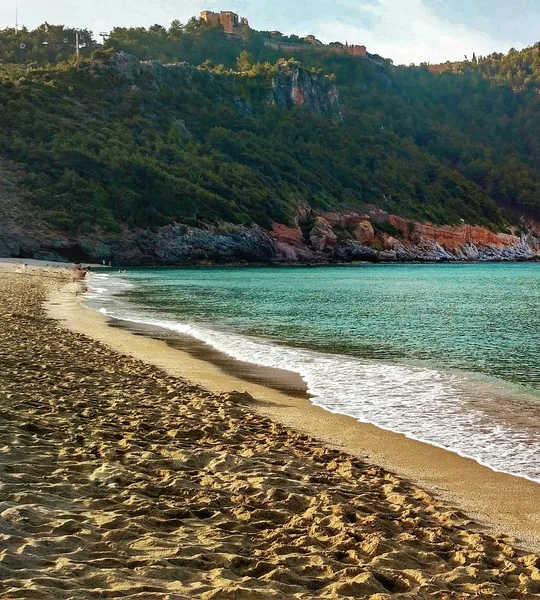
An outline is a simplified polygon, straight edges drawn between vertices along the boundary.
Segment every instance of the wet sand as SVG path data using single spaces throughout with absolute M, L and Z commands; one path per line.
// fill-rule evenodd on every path
M 213 379 L 220 369 L 160 342 L 113 328 L 99 315 L 80 309 L 74 293 L 78 287 L 56 273 L 36 277 L 0 269 L 0 490 L 0 595 L 1 599 L 77 600 L 119 598 L 146 600 L 181 600 L 186 598 L 252 600 L 334 598 L 409 599 L 540 598 L 540 556 L 517 548 L 511 538 L 485 531 L 465 516 L 412 483 L 350 453 L 330 447 L 305 433 L 282 426 L 258 412 L 269 410 L 290 416 L 309 401 L 258 385 L 266 394 L 257 403 L 245 393 L 208 391 L 172 374 L 181 373 Z M 328 436 L 343 440 L 333 418 L 323 411 Z M 42 307 L 45 298 L 62 287 L 48 308 L 64 320 L 51 319 Z M 228 375 L 221 375 L 221 384 L 233 381 Z M 367 433 L 364 427 L 355 430 L 357 436 Z M 243 388 L 257 385 L 238 380 Z M 302 427 L 311 426 L 308 414 Z M 148 355 L 156 363 L 140 360 Z
M 192 357 L 206 363 L 210 363 L 218 368 L 221 373 L 230 375 L 236 379 L 269 387 L 291 396 L 307 399 L 309 398 L 306 384 L 299 374 L 285 370 L 257 365 L 237 360 L 190 336 L 177 333 L 166 329 L 153 326 L 114 319 L 109 319 L 107 325 L 127 331 L 134 335 L 143 336 L 167 343 L 170 347 L 188 354 Z

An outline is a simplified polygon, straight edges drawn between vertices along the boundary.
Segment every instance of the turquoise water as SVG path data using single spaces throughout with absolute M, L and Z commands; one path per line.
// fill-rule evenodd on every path
M 316 404 L 459 452 L 497 469 L 540 480 L 540 347 L 540 264 L 463 264 L 459 265 L 368 265 L 344 267 L 241 267 L 132 270 L 124 275 L 96 275 L 88 301 L 92 306 L 117 317 L 149 323 L 191 335 L 236 358 L 295 371 L 303 375 Z

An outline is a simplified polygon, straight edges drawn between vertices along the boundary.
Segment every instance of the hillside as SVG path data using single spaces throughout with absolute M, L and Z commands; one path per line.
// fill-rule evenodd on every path
M 434 74 L 426 67 L 397 67 L 375 55 L 359 58 L 327 52 L 297 52 L 293 58 L 265 45 L 263 34 L 249 29 L 234 38 L 194 18 L 187 25 L 113 30 L 105 49 L 96 51 L 90 32 L 80 61 L 66 60 L 65 52 L 43 54 L 43 28 L 26 34 L 25 55 L 17 52 L 12 29 L 0 33 L 0 156 L 11 171 L 17 194 L 40 223 L 26 226 L 11 216 L 14 192 L 5 193 L 0 184 L 0 254 L 171 264 L 204 260 L 294 260 L 528 258 L 537 252 L 536 222 L 540 220 L 540 169 L 538 85 L 539 59 L 535 49 L 451 65 Z

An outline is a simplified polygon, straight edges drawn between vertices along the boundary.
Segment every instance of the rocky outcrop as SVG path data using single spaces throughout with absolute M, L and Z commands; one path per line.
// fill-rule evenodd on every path
M 354 262 L 359 261 L 380 262 L 380 253 L 375 249 L 365 245 L 358 241 L 346 241 L 337 247 L 334 253 L 334 258 L 339 262 Z
M 297 107 L 303 107 L 312 112 L 338 120 L 342 120 L 342 110 L 337 88 L 328 75 L 309 71 L 293 61 L 283 61 L 271 83 L 267 100 L 270 105 L 286 109 Z M 105 52 L 90 65 L 82 62 L 79 68 L 88 69 L 91 75 L 96 75 L 111 72 L 125 83 L 130 84 L 135 88 L 139 85 L 163 84 L 173 86 L 190 86 L 210 80 L 216 81 L 213 74 L 204 69 L 200 69 L 188 63 L 163 64 L 159 61 L 140 61 L 134 56 L 123 52 L 115 53 Z M 234 96 L 231 100 L 241 115 L 250 117 L 254 116 L 254 106 L 251 99 Z
M 389 235 L 385 239 L 386 245 L 397 251 L 402 260 L 415 260 L 419 255 L 430 260 L 528 260 L 539 257 L 540 249 L 540 238 L 534 234 L 497 233 L 482 227 L 470 225 L 450 226 L 436 226 L 429 224 L 424 224 L 404 219 L 395 215 L 389 215 L 381 211 L 374 211 L 372 217 L 376 223 L 387 222 L 402 234 L 402 240 L 396 240 Z
M 431 262 L 452 261 L 494 261 L 531 260 L 540 258 L 540 236 L 532 233 L 525 235 L 497 233 L 481 227 L 468 225 L 439 227 L 415 222 L 376 209 L 366 214 L 329 212 L 316 215 L 308 211 L 302 210 L 298 219 L 304 230 L 305 245 L 312 253 L 312 259 L 343 262 L 358 261 L 427 261 Z M 273 235 L 281 245 L 294 246 L 283 234 L 280 228 L 274 227 Z M 298 227 L 296 235 L 302 230 Z
M 302 246 L 304 243 L 304 237 L 300 227 L 290 227 L 283 224 L 277 223 L 273 223 L 272 228 L 272 233 L 275 238 L 282 242 L 289 244 L 293 246 Z
M 501 247 L 515 245 L 518 241 L 517 236 L 500 233 L 495 233 L 487 229 L 478 226 L 464 225 L 456 227 L 438 227 L 428 224 L 422 224 L 413 222 L 394 215 L 388 215 L 382 211 L 378 211 L 378 218 L 382 213 L 382 218 L 401 231 L 412 241 L 419 239 L 435 241 L 446 248 L 452 251 L 457 251 L 470 242 L 482 246 L 490 246 Z
M 337 245 L 338 239 L 330 223 L 322 217 L 317 217 L 308 235 L 309 243 L 312 249 L 319 252 L 333 249 Z
M 378 262 L 405 261 L 438 262 L 461 261 L 519 261 L 540 259 L 540 238 L 533 234 L 519 235 L 497 233 L 478 227 L 464 226 L 454 227 L 437 227 L 413 222 L 378 211 L 367 214 L 345 213 L 323 213 L 316 215 L 303 210 L 295 227 L 275 223 L 271 231 L 266 231 L 259 227 L 236 226 L 197 228 L 181 225 L 164 227 L 156 231 L 134 230 L 110 238 L 68 238 L 50 231 L 39 234 L 3 228 L 0 223 L 0 256 L 72 261 L 107 262 L 124 266 L 250 263 L 326 263 L 363 261 Z
M 179 225 L 163 228 L 157 232 L 143 231 L 131 232 L 105 246 L 97 246 L 91 247 L 89 242 L 86 243 L 86 250 L 90 256 L 104 259 L 119 264 L 133 265 L 148 264 L 173 265 L 211 263 L 258 262 L 271 262 L 278 254 L 276 242 L 268 233 L 257 227 L 246 228 L 234 227 L 225 232 L 212 228 L 206 230 Z
M 304 107 L 317 114 L 327 116 L 340 121 L 342 116 L 338 90 L 329 77 L 325 75 L 310 72 L 302 68 L 296 63 L 287 62 L 280 66 L 279 70 L 272 82 L 269 98 L 269 104 L 285 109 L 289 109 L 293 107 Z
M 103 52 L 101 57 L 98 55 L 91 65 L 82 61 L 77 68 L 84 70 L 88 70 L 91 75 L 107 72 L 114 72 L 127 82 L 136 83 L 141 75 L 147 74 L 153 76 L 157 81 L 162 82 L 166 80 L 171 83 L 180 84 L 191 84 L 195 77 L 205 77 L 212 78 L 211 74 L 202 71 L 189 63 L 183 62 L 168 65 L 156 60 L 146 61 L 141 61 L 136 57 L 125 52 L 113 53 Z
M 357 223 L 354 229 L 354 236 L 356 239 L 364 244 L 370 244 L 374 243 L 376 238 L 373 226 L 369 220 L 363 219 Z
M 0 231 L 0 249 L 5 256 L 51 260 L 107 262 L 129 266 L 249 262 L 266 263 L 276 260 L 280 255 L 276 240 L 268 233 L 257 227 L 230 227 L 229 231 L 224 232 L 213 228 L 201 229 L 178 225 L 163 228 L 156 232 L 141 230 L 127 232 L 120 236 L 112 238 L 96 239 L 89 238 L 79 239 L 50 238 L 38 239 L 18 234 L 3 235 Z

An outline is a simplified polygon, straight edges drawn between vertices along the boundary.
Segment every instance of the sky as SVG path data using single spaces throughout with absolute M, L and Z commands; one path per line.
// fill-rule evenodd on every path
M 263 30 L 278 30 L 286 34 L 294 33 L 300 35 L 314 34 L 324 42 L 339 41 L 367 45 L 368 51 L 392 59 L 397 64 L 428 62 L 433 64 L 450 60 L 461 60 L 464 56 L 485 55 L 494 52 L 506 52 L 513 47 L 519 50 L 540 40 L 540 0 L 415 0 L 140 0 L 0 0 L 0 28 L 15 26 L 16 3 L 18 4 L 19 24 L 32 28 L 44 22 L 89 28 L 96 34 L 109 31 L 115 26 L 147 26 L 157 23 L 167 26 L 174 18 L 184 22 L 204 9 L 218 10 L 232 10 L 248 18 L 253 28 Z

